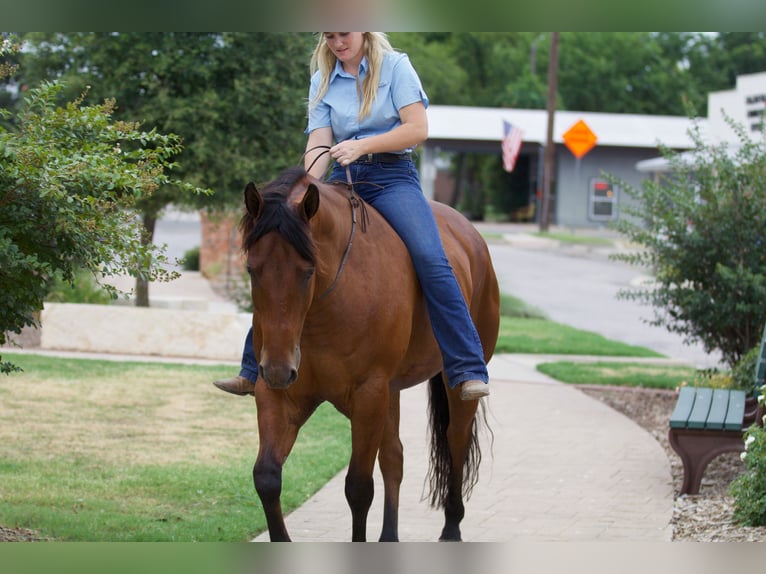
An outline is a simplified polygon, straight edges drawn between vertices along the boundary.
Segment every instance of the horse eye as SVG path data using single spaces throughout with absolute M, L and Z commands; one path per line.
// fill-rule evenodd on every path
M 250 279 L 251 287 L 256 287 L 258 283 L 257 277 L 256 277 L 254 269 L 252 268 L 248 265 L 247 267 L 246 265 L 246 271 Z

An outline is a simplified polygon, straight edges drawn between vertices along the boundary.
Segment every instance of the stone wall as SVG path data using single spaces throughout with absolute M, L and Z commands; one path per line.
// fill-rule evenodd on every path
M 228 313 L 136 307 L 58 303 L 46 303 L 40 319 L 42 324 L 40 348 L 46 350 L 71 351 L 97 353 L 148 355 L 167 357 L 182 357 L 228 361 L 240 361 L 243 343 L 251 322 L 251 315 L 246 313 Z

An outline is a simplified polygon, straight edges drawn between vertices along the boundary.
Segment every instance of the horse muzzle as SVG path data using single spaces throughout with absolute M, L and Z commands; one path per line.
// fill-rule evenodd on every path
M 269 388 L 277 390 L 286 389 L 296 381 L 298 377 L 298 370 L 300 362 L 300 348 L 297 348 L 295 353 L 294 360 L 272 361 L 264 354 L 263 359 L 259 365 L 259 373 L 261 377 L 266 383 Z

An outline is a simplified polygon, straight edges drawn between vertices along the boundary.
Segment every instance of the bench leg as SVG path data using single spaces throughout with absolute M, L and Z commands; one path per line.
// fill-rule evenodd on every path
M 698 494 L 704 471 L 709 463 L 716 457 L 727 452 L 740 452 L 744 450 L 743 431 L 725 431 L 701 429 L 683 429 L 671 428 L 668 436 L 670 444 L 679 456 L 683 464 L 684 476 L 680 494 Z

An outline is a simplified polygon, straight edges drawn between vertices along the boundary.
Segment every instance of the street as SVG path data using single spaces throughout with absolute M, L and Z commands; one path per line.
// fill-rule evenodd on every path
M 501 287 L 501 292 L 513 295 L 544 311 L 551 320 L 564 324 L 598 333 L 608 338 L 653 349 L 672 358 L 683 360 L 699 368 L 715 367 L 719 361 L 717 357 L 708 355 L 699 345 L 691 346 L 684 344 L 682 337 L 661 327 L 651 326 L 643 320 L 653 318 L 653 308 L 634 301 L 617 298 L 618 292 L 648 278 L 645 271 L 631 267 L 621 262 L 610 260 L 604 255 L 590 255 L 572 250 L 561 250 L 553 248 L 515 246 L 507 243 L 493 242 L 489 247 Z

